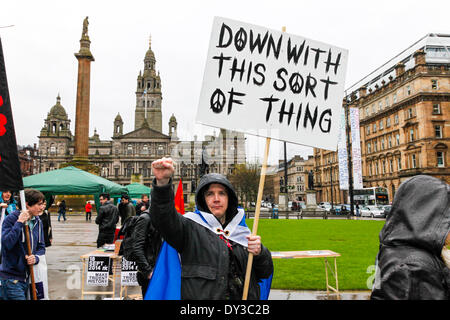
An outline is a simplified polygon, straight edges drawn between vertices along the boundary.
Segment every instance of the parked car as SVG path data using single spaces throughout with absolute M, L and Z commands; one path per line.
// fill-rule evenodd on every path
M 336 214 L 339 215 L 345 215 L 350 214 L 350 205 L 348 204 L 343 203 L 341 204 L 336 205 Z
M 361 217 L 381 218 L 383 218 L 385 217 L 384 213 L 384 209 L 380 206 L 362 206 L 360 209 Z
M 384 213 L 385 218 L 388 216 L 391 210 L 392 205 L 385 205 L 384 207 L 383 205 Z
M 347 215 L 350 211 L 350 205 L 342 204 L 338 204 L 334 205 L 335 214 L 338 215 Z
M 319 204 L 319 208 L 321 208 L 328 212 L 330 212 L 332 208 L 331 204 L 327 202 L 323 202 Z
M 293 211 L 300 211 L 302 208 L 303 210 L 302 203 L 298 201 L 293 201 L 292 203 L 292 207 L 289 208 Z M 306 207 L 303 202 L 304 209 L 305 207 L 306 209 Z

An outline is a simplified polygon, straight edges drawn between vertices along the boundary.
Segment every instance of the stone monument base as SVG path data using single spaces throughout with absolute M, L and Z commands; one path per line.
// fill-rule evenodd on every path
M 307 190 L 306 193 L 307 198 L 306 201 L 306 208 L 309 209 L 315 209 L 317 208 L 316 195 L 316 191 L 314 190 Z
M 306 217 L 322 217 L 323 219 L 327 219 L 327 215 L 326 211 L 317 207 L 316 196 L 316 191 L 314 190 L 308 190 L 307 189 L 306 194 L 307 199 L 306 200 L 307 204 L 306 205 L 306 209 L 303 209 L 301 214 L 301 218 Z
M 281 211 L 288 211 L 288 207 L 285 205 L 287 205 L 286 200 L 288 196 L 286 193 L 281 193 L 279 196 L 279 200 L 278 204 L 280 212 Z
M 101 174 L 100 173 L 100 168 L 92 163 L 86 158 L 82 157 L 74 157 L 70 162 L 60 164 L 60 168 L 69 167 L 67 166 L 72 166 L 77 168 L 88 172 L 97 175 Z

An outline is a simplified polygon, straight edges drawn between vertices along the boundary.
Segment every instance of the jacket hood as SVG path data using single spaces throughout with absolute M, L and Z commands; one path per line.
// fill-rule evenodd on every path
M 197 209 L 204 212 L 211 213 L 206 203 L 204 198 L 204 194 L 210 184 L 214 183 L 218 183 L 225 186 L 227 190 L 228 196 L 228 207 L 226 213 L 226 217 L 224 226 L 226 226 L 233 218 L 237 213 L 238 199 L 235 190 L 233 186 L 226 177 L 220 174 L 216 173 L 210 173 L 205 175 L 201 178 L 198 186 L 196 191 L 195 198 Z
M 444 182 L 434 177 L 424 175 L 420 175 L 412 178 L 401 184 L 395 196 L 390 213 L 383 228 L 380 233 L 380 245 L 395 246 L 408 246 L 419 247 L 439 256 L 444 245 L 446 237 L 450 229 L 450 210 L 449 206 L 450 192 L 450 186 Z

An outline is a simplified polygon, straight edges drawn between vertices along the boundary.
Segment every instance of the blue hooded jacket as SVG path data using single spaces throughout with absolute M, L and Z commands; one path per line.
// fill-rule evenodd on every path
M 7 216 L 4 221 L 2 226 L 1 241 L 1 253 L 0 276 L 1 278 L 18 280 L 22 281 L 26 281 L 29 269 L 25 257 L 27 254 L 27 247 L 25 233 L 23 228 L 24 224 L 17 221 L 20 214 L 18 209 Z M 32 251 L 32 254 L 36 256 L 36 264 L 40 263 L 38 255 L 45 255 L 45 245 L 43 233 L 42 223 L 39 217 L 35 217 L 34 227 L 30 229 L 30 239 Z

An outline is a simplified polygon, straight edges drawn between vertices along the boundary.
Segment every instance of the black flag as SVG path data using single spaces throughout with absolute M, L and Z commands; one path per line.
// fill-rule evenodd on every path
M 21 174 L 20 162 L 19 162 L 17 146 L 12 112 L 7 80 L 3 50 L 0 37 L 0 191 L 6 190 L 10 190 L 14 191 L 23 190 L 23 182 Z

